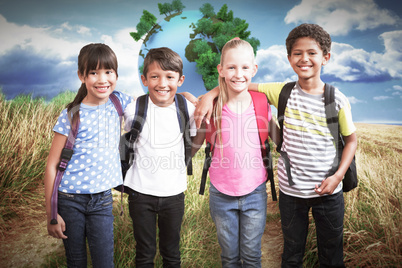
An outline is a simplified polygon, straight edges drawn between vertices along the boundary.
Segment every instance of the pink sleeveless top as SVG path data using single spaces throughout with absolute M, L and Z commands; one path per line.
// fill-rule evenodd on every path
M 259 137 L 254 108 L 252 103 L 246 111 L 241 114 L 237 114 L 233 112 L 225 105 L 222 110 L 222 119 L 221 123 L 222 139 L 222 146 L 216 138 L 216 142 L 209 171 L 211 182 L 217 190 L 224 194 L 232 196 L 240 196 L 245 195 L 251 192 L 261 184 L 266 181 L 267 177 L 266 171 L 263 165 Z M 268 117 L 270 120 L 271 116 L 269 113 Z M 221 157 L 221 151 L 223 154 Z

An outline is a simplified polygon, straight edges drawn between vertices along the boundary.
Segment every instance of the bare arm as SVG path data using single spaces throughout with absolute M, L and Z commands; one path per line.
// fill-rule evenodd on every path
M 197 133 L 196 136 L 192 137 L 192 151 L 191 153 L 192 157 L 194 156 L 203 144 L 205 139 L 205 123 L 203 123 L 201 127 L 197 129 Z
M 49 235 L 58 238 L 66 239 L 67 238 L 63 233 L 65 230 L 65 224 L 63 219 L 58 214 L 57 218 L 58 224 L 54 225 L 50 225 L 51 215 L 51 198 L 53 190 L 54 183 L 57 171 L 57 167 L 59 163 L 62 150 L 64 147 L 67 140 L 67 137 L 59 133 L 55 133 L 49 153 L 47 164 L 44 177 L 45 193 L 45 198 L 47 221 L 47 226 Z
M 274 119 L 272 118 L 269 123 L 269 135 L 272 141 L 277 145 L 279 144 L 280 140 L 280 131 L 279 127 Z
M 354 133 L 349 136 L 344 136 L 345 146 L 342 155 L 340 164 L 336 173 L 333 175 L 327 178 L 322 182 L 321 186 L 316 185 L 315 192 L 320 195 L 327 194 L 332 194 L 335 189 L 342 180 L 346 172 L 352 161 L 356 151 L 357 145 L 357 141 L 356 134 Z
M 251 83 L 248 88 L 248 90 L 254 91 L 258 91 L 258 83 Z
M 189 92 L 184 92 L 180 93 L 177 93 L 182 95 L 195 106 L 197 107 L 199 101 L 197 97 L 196 97 L 192 94 Z
M 204 94 L 200 100 L 200 101 L 196 107 L 196 109 L 194 115 L 195 120 L 197 129 L 201 127 L 201 124 L 205 117 L 205 119 L 208 124 L 211 117 L 213 108 L 213 101 L 217 96 L 218 98 L 219 91 L 219 87 L 216 87 L 205 94 Z

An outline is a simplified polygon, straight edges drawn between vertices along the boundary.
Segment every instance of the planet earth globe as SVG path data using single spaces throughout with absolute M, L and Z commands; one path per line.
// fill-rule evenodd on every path
M 197 97 L 207 92 L 201 75 L 196 72 L 196 63 L 188 60 L 185 55 L 185 50 L 186 48 L 194 37 L 191 37 L 194 33 L 192 25 L 196 23 L 203 16 L 199 10 L 191 10 L 189 11 L 184 11 L 180 14 L 172 18 L 168 21 L 164 20 L 158 22 L 161 28 L 158 32 L 152 34 L 146 38 L 141 48 L 138 62 L 138 66 L 142 66 L 146 54 L 151 48 L 167 47 L 179 54 L 183 61 L 183 73 L 185 77 L 183 85 L 178 88 L 178 92 L 189 92 Z M 147 88 L 142 85 L 144 92 L 148 92 Z M 138 75 L 141 75 L 140 70 Z

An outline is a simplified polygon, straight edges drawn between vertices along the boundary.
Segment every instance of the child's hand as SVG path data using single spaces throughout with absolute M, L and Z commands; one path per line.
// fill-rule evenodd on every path
M 57 218 L 58 224 L 52 225 L 54 224 L 50 224 L 50 220 L 48 219 L 47 225 L 48 233 L 50 236 L 60 239 L 67 239 L 67 235 L 66 237 L 63 232 L 65 231 L 65 223 L 61 216 L 58 213 Z
M 194 113 L 194 116 L 196 124 L 197 129 L 199 129 L 205 117 L 205 119 L 206 123 L 209 124 L 213 109 L 213 97 L 212 99 L 207 97 L 209 95 L 203 95 L 198 104 Z
M 342 178 L 340 178 L 335 174 L 331 176 L 322 181 L 321 185 L 320 186 L 316 184 L 315 187 L 314 191 L 318 194 L 321 195 L 327 194 L 331 195 L 339 184 L 341 182 Z

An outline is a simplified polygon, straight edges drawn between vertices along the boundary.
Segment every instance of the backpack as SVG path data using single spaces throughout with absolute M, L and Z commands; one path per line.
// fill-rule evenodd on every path
M 51 200 L 51 219 L 50 224 L 54 225 L 58 224 L 57 219 L 58 209 L 57 211 L 58 197 L 58 188 L 67 165 L 73 154 L 73 146 L 75 142 L 76 137 L 78 133 L 79 124 L 80 120 L 79 119 L 72 125 L 65 145 L 61 153 L 59 165 L 58 166 L 52 193 Z M 118 97 L 114 94 L 110 94 L 109 98 L 114 105 L 118 113 L 120 118 L 120 123 L 123 113 L 122 107 Z
M 121 164 L 123 176 L 123 181 L 124 181 L 126 173 L 133 163 L 135 155 L 134 150 L 136 141 L 143 128 L 147 114 L 149 95 L 145 94 L 137 98 L 136 103 L 136 110 L 130 131 L 121 136 L 119 148 L 120 150 Z M 175 100 L 176 110 L 180 128 L 180 132 L 183 133 L 184 146 L 185 150 L 185 161 L 187 168 L 187 174 L 192 175 L 191 143 L 189 118 L 187 103 L 185 97 L 179 94 L 175 94 Z M 115 189 L 122 192 L 128 192 L 124 188 L 124 184 L 116 187 Z
M 273 201 L 277 201 L 277 198 L 275 188 L 273 172 L 271 152 L 270 151 L 270 146 L 268 140 L 268 124 L 267 126 L 268 118 L 269 104 L 266 95 L 263 93 L 253 91 L 249 91 L 254 105 L 256 118 L 258 129 L 261 147 L 261 152 L 264 165 L 267 172 L 267 181 L 270 181 L 271 188 L 271 192 Z M 205 156 L 199 194 L 202 195 L 204 194 L 207 175 L 209 168 L 211 164 L 211 159 L 214 149 L 215 141 L 216 140 L 212 141 L 212 135 L 216 130 L 212 119 L 211 123 L 207 126 L 205 140 L 206 138 Z
M 341 159 L 344 146 L 344 140 L 339 130 L 338 113 L 336 110 L 335 97 L 335 88 L 331 85 L 325 84 L 324 98 L 325 110 L 327 124 L 332 136 L 333 136 L 336 149 L 336 157 L 328 175 L 329 176 L 333 175 L 337 170 Z M 278 107 L 278 119 L 280 127 L 280 142 L 277 147 L 277 150 L 283 158 L 290 185 L 294 185 L 291 175 L 289 158 L 286 153 L 281 151 L 281 147 L 283 142 L 283 127 L 284 115 L 288 99 L 296 83 L 297 82 L 288 82 L 282 89 L 279 96 Z M 355 155 L 343 179 L 343 192 L 347 192 L 357 187 L 358 182 L 356 166 Z

